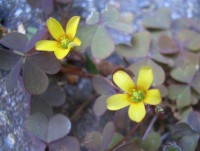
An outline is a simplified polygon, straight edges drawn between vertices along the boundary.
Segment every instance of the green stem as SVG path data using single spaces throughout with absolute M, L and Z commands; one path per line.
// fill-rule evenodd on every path
M 152 119 L 146 131 L 145 132 L 145 133 L 142 138 L 143 141 L 146 137 L 147 137 L 151 130 L 153 126 L 156 121 L 158 116 L 156 114 Z

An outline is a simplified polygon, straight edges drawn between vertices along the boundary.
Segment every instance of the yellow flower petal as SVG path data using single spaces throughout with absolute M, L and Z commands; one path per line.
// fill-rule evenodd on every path
M 50 17 L 47 21 L 47 26 L 50 33 L 51 33 L 52 37 L 58 41 L 59 41 L 61 37 L 65 35 L 65 33 L 62 26 L 61 25 L 56 19 Z
M 161 103 L 161 98 L 160 91 L 157 89 L 150 89 L 152 90 L 148 90 L 146 94 L 146 96 L 144 100 L 145 103 L 148 104 L 153 105 L 157 105 Z
M 123 108 L 131 104 L 132 103 L 128 100 L 130 100 L 130 96 L 126 94 L 117 94 L 115 95 L 114 95 L 110 97 L 106 100 L 107 106 L 108 109 L 111 110 L 118 110 Z
M 71 48 L 76 46 L 80 46 L 81 43 L 79 39 L 77 38 L 75 38 L 74 41 L 69 43 L 68 47 Z
M 75 37 L 73 41 L 75 43 L 76 43 L 77 46 L 80 46 L 81 44 L 81 42 L 79 38 Z
M 146 91 L 147 90 L 148 90 L 151 85 L 153 81 L 153 73 L 151 67 L 147 66 L 144 66 L 140 69 L 137 82 L 137 86 L 142 89 Z
M 68 22 L 66 26 L 66 34 L 71 40 L 75 38 L 73 37 L 75 37 L 78 26 L 80 19 L 80 17 L 79 16 L 75 16 L 71 18 Z
M 138 102 L 140 103 L 134 103 L 130 105 L 128 113 L 130 119 L 136 122 L 141 122 L 145 116 L 146 114 L 146 112 L 145 107 L 143 102 Z
M 121 89 L 126 92 L 128 93 L 132 92 L 130 91 L 135 88 L 135 85 L 132 79 L 131 78 L 126 72 L 120 70 L 116 72 L 113 74 L 113 80 L 116 85 Z
M 57 49 L 58 49 L 58 42 L 57 41 L 49 40 L 40 40 L 42 41 L 38 41 L 35 45 L 35 49 L 37 50 L 48 51 L 53 51 Z
M 54 51 L 54 53 L 57 58 L 58 59 L 62 59 L 69 53 L 70 49 L 66 49 L 61 48 L 57 49 Z

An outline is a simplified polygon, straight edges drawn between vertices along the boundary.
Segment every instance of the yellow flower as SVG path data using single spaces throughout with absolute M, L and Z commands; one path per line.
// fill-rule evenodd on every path
M 63 59 L 69 52 L 72 47 L 76 46 L 80 46 L 81 42 L 77 37 L 75 37 L 80 18 L 79 16 L 73 16 L 68 22 L 66 26 L 66 32 L 65 34 L 64 30 L 61 25 L 57 20 L 53 18 L 49 18 L 47 21 L 47 26 L 49 31 L 52 36 L 56 41 L 52 40 L 42 40 L 36 43 L 35 48 L 36 46 L 36 50 L 45 51 L 53 51 L 58 59 Z
M 107 108 L 110 110 L 118 110 L 123 108 L 129 106 L 128 114 L 130 119 L 136 122 L 141 122 L 145 116 L 146 115 L 145 104 L 156 105 L 160 104 L 161 100 L 161 98 L 160 91 L 157 89 L 153 89 L 149 90 L 150 87 L 153 81 L 153 73 L 151 68 L 147 66 L 144 66 L 140 69 L 136 85 L 129 75 L 125 72 L 120 70 L 114 73 L 113 75 L 113 79 L 114 83 L 121 89 L 125 92 L 122 94 L 116 94 L 110 97 L 106 100 L 107 104 Z

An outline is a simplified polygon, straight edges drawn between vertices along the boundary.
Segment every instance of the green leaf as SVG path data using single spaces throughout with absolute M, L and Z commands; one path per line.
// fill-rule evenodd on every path
M 185 136 L 179 140 L 178 144 L 182 149 L 184 151 L 195 151 L 198 144 L 199 136 L 199 134 L 195 134 L 193 135 Z
M 152 50 L 151 55 L 150 57 L 154 60 L 161 63 L 165 64 L 171 67 L 173 67 L 175 63 L 174 64 L 174 60 L 170 57 L 167 57 L 160 54 L 156 48 L 155 49 L 153 48 L 155 50 Z
M 84 142 L 85 147 L 89 150 L 100 151 L 101 149 L 102 141 L 102 137 L 101 133 L 94 131 L 89 133 L 88 133 L 84 139 L 85 144 Z
M 190 112 L 193 111 L 193 108 L 190 106 L 185 108 L 179 109 L 173 113 L 175 118 L 179 119 L 180 120 L 186 121 L 187 118 Z
M 114 21 L 118 20 L 120 15 L 118 10 L 114 7 L 113 6 L 108 4 L 108 6 L 107 4 L 105 10 L 103 10 L 102 15 L 103 20 L 104 22 L 109 21 Z
M 90 17 L 89 15 L 87 19 L 86 20 L 86 24 L 88 24 L 89 25 L 98 23 L 99 19 L 99 13 L 95 10 L 93 10 L 90 15 Z
M 200 133 L 200 113 L 196 111 L 193 111 L 189 113 L 187 120 L 187 122 L 192 129 L 193 130 L 196 132 Z
M 188 43 L 192 38 L 197 36 L 197 33 L 191 30 L 187 29 L 182 29 L 177 32 L 177 36 L 176 36 L 182 45 L 188 44 Z
M 39 97 L 43 99 L 48 104 L 51 106 L 53 106 L 57 107 L 63 104 L 64 104 L 64 103 L 66 99 L 66 95 L 62 87 L 60 87 L 57 83 L 51 82 L 48 87 L 46 91 L 42 94 L 37 97 Z
M 162 30 L 169 29 L 171 25 L 171 15 L 169 10 L 167 9 L 159 9 L 158 12 L 157 10 L 153 16 L 146 16 L 143 20 L 143 24 L 145 28 L 152 29 L 158 29 Z
M 137 144 L 132 142 L 130 143 L 129 143 L 122 145 L 112 151 L 141 151 L 141 147 Z
M 111 39 L 106 31 L 104 26 L 103 25 L 99 25 L 92 41 L 91 47 L 92 55 L 96 58 L 100 59 L 104 59 L 111 55 L 111 54 L 114 50 L 114 43 L 112 39 Z
M 188 42 L 187 48 L 191 51 L 196 52 L 200 50 L 200 34 L 196 35 L 198 36 L 193 37 L 189 43 Z
M 136 76 L 135 79 L 137 79 L 139 71 L 142 66 L 150 66 L 152 69 L 154 77 L 153 86 L 158 86 L 162 84 L 165 80 L 165 73 L 162 68 L 151 60 L 149 59 L 145 59 L 147 60 L 143 60 L 134 64 L 130 65 L 129 68 Z
M 61 66 L 61 62 L 57 59 L 53 53 L 37 53 L 39 54 L 32 55 L 30 58 L 31 62 L 36 66 L 46 73 L 49 74 L 55 74 L 60 70 Z
M 96 116 L 100 116 L 104 114 L 106 112 L 107 108 L 106 103 L 106 99 L 110 96 L 106 95 L 102 95 L 98 97 L 95 101 L 93 108 L 93 110 Z
M 32 94 L 36 94 L 36 95 L 44 93 L 48 86 L 48 78 L 46 74 L 37 66 L 34 65 L 31 61 L 32 60 L 27 59 L 25 62 L 24 66 L 23 75 L 23 79 L 24 85 L 27 91 L 31 93 Z
M 155 132 L 151 132 L 147 137 L 142 143 L 143 144 L 141 144 L 143 149 L 150 151 L 154 151 L 158 150 L 161 144 L 161 138 L 160 134 Z
M 22 59 L 20 59 L 12 69 L 8 75 L 6 79 L 6 89 L 9 93 L 10 92 L 15 88 L 16 88 L 18 80 L 20 74 L 21 68 Z
M 79 28 L 78 27 L 77 36 L 81 41 L 81 45 L 78 47 L 76 47 L 76 50 L 82 51 L 88 48 L 91 44 L 96 31 L 98 27 L 98 25 L 86 25 L 88 26 L 83 26 Z
M 199 56 L 194 53 L 188 51 L 184 51 L 184 53 L 180 53 L 176 59 L 175 62 L 175 66 L 178 67 L 183 68 L 183 69 L 187 66 L 193 65 L 199 68 Z
M 178 81 L 186 83 L 190 83 L 194 76 L 197 70 L 196 66 L 192 65 L 188 65 L 188 66 L 183 67 L 185 68 L 176 68 L 171 71 L 170 74 L 172 78 Z
M 11 70 L 14 66 L 19 60 L 19 59 L 22 57 L 18 55 L 13 53 L 13 52 L 10 51 L 0 50 L 0 68 L 4 70 Z
M 128 58 L 133 58 L 146 57 L 146 55 L 147 55 L 150 48 L 151 37 L 149 32 L 145 31 L 141 31 L 143 32 L 136 33 L 132 38 L 131 42 L 132 46 L 131 47 L 127 45 L 122 44 L 118 45 L 117 45 L 116 49 L 116 53 L 121 56 Z
M 96 66 L 90 58 L 88 54 L 86 53 L 85 52 L 86 66 L 86 67 L 89 73 L 96 74 L 98 74 L 98 70 L 97 70 Z
M 164 85 L 160 85 L 154 88 L 160 89 L 159 90 L 160 92 L 162 97 L 164 98 L 165 97 L 168 95 L 168 90 L 166 86 Z
M 184 85 L 173 84 L 169 86 L 169 98 L 173 100 L 176 100 L 177 106 L 178 109 L 183 108 L 190 105 L 191 103 L 191 101 L 192 99 L 190 86 Z
M 196 133 L 190 128 L 190 127 L 187 123 L 183 122 L 180 122 L 176 124 L 175 125 L 173 128 L 172 133 L 172 137 L 179 139 L 180 138 L 184 136 L 192 135 Z
M 113 29 L 114 29 L 124 32 L 128 33 L 132 33 L 133 31 L 133 27 L 130 25 L 124 23 L 120 21 L 120 16 L 119 12 L 116 8 L 111 5 L 107 5 L 106 9 L 102 12 L 102 17 L 104 25 Z
M 37 32 L 37 28 L 36 28 L 32 26 L 31 26 L 27 28 L 27 32 L 31 34 L 35 34 Z
M 124 138 L 121 134 L 116 132 L 113 137 L 107 148 L 109 150 L 110 149 L 117 144 Z
M 197 73 L 193 79 L 191 83 L 192 88 L 200 94 L 200 72 L 197 72 Z
M 132 33 L 133 31 L 133 27 L 130 25 L 116 21 L 106 21 L 108 22 L 104 22 L 105 26 L 109 27 L 113 29 L 114 29 L 127 33 Z

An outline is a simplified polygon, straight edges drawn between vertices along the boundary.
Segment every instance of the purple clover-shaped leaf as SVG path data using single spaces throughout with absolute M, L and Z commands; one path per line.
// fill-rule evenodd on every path
M 53 115 L 53 109 L 50 105 L 46 103 L 46 101 L 41 98 L 37 95 L 33 95 L 35 96 L 32 96 L 31 101 L 31 106 L 30 113 L 31 115 L 38 112 L 42 113 L 49 118 Z
M 46 74 L 37 66 L 32 62 L 31 61 L 30 59 L 27 59 L 25 62 L 23 70 L 23 79 L 24 85 L 28 92 L 30 92 L 32 94 L 40 94 L 44 93 L 48 86 L 48 78 Z
M 123 109 L 116 111 L 115 114 L 114 121 L 117 128 L 123 129 L 127 128 L 128 124 L 130 124 L 130 120 L 127 113 L 128 113 L 128 108 L 123 108 Z
M 92 81 L 94 88 L 98 94 L 105 95 L 111 95 L 116 93 L 112 85 L 108 80 L 101 76 L 95 76 L 92 80 Z
M 48 104 L 51 106 L 53 106 L 57 107 L 61 105 L 65 102 L 66 98 L 66 95 L 63 89 L 64 88 L 62 88 L 57 84 L 53 82 L 51 82 L 48 87 L 46 91 L 42 94 L 38 96 L 38 97 L 42 99 Z
M 13 33 L 10 33 L 3 37 L 0 42 L 1 44 L 11 49 L 19 51 L 23 53 L 24 51 L 25 53 L 27 49 L 26 48 L 28 43 L 28 39 L 26 35 L 16 32 L 11 32 Z
M 11 70 L 19 60 L 21 57 L 19 55 L 12 53 L 14 52 L 4 50 L 0 50 L 0 68 L 6 70 Z
M 49 145 L 49 151 L 80 151 L 80 143 L 77 139 L 77 138 L 71 136 L 67 136 L 57 141 L 53 142 Z
M 49 74 L 54 74 L 58 72 L 60 70 L 61 66 L 61 62 L 57 59 L 56 58 L 54 54 L 50 53 L 37 53 L 39 54 L 32 55 L 30 58 L 31 62 L 35 64 L 34 65 L 38 67 L 46 73 Z
M 61 114 L 57 114 L 52 117 L 49 119 L 43 114 L 38 112 L 30 116 L 26 123 L 26 126 L 29 131 L 35 136 L 47 143 L 50 143 L 64 137 L 64 136 L 68 134 L 71 129 L 71 123 L 69 119 L 65 116 Z
M 103 137 L 102 140 L 102 150 L 106 150 L 107 148 L 107 147 L 112 139 L 115 133 L 115 127 L 113 122 L 108 122 L 104 128 L 102 136 Z
M 94 131 L 89 133 L 88 133 L 84 139 L 84 146 L 89 150 L 95 150 L 93 151 L 101 150 L 102 138 L 102 137 L 101 133 L 97 132 L 98 131 Z
M 41 6 L 43 0 L 27 0 L 27 1 L 31 7 L 36 8 Z
M 175 43 L 169 36 L 165 35 L 161 35 L 159 38 L 158 44 L 159 48 L 159 51 L 163 54 L 173 54 L 178 52 L 179 51 Z
M 113 122 L 108 122 L 105 126 L 102 134 L 96 131 L 91 132 L 87 134 L 84 140 L 84 145 L 88 150 L 97 151 L 102 150 L 106 150 L 112 147 L 122 139 L 121 135 L 115 133 L 115 129 L 114 124 Z
M 96 116 L 100 116 L 104 114 L 107 109 L 106 104 L 106 99 L 111 95 L 116 93 L 111 83 L 103 77 L 101 76 L 95 76 L 92 80 L 92 81 L 94 88 L 99 95 L 100 93 L 100 95 L 96 100 L 93 107 L 94 112 Z
M 95 101 L 93 108 L 94 112 L 96 116 L 100 116 L 104 114 L 105 113 L 107 109 L 106 100 L 109 96 L 107 95 L 102 95 L 98 97 Z
M 21 58 L 15 65 L 10 72 L 7 77 L 6 82 L 6 88 L 8 92 L 10 92 L 16 87 L 20 73 L 22 60 Z

